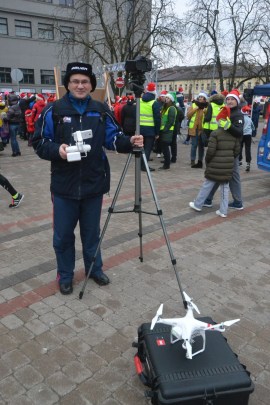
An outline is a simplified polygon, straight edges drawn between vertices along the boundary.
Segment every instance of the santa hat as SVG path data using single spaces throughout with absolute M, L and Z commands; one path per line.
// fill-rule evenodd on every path
M 169 93 L 167 93 L 165 97 L 168 98 L 174 103 L 175 101 L 173 94 Z
M 161 98 L 162 97 L 166 97 L 164 96 L 169 92 L 166 90 L 162 90 L 160 93 Z
M 44 98 L 43 94 L 39 93 L 37 94 L 36 95 L 36 100 L 38 101 L 43 100 L 41 101 L 45 101 L 45 96 Z
M 182 92 L 184 91 L 182 87 L 179 87 L 178 90 L 180 93 L 184 93 Z
M 146 87 L 145 92 L 149 93 L 156 94 L 156 87 L 155 83 L 151 82 L 149 83 L 148 83 Z
M 228 97 L 232 97 L 235 98 L 235 99 L 239 105 L 240 101 L 240 91 L 239 93 L 238 89 L 233 89 L 227 94 L 226 99 L 226 101 Z
M 220 93 L 225 97 L 228 95 L 228 91 L 226 90 L 224 90 Z
M 26 93 L 21 93 L 20 96 L 21 100 L 22 99 L 27 97 Z
M 204 97 L 207 101 L 208 99 L 208 95 L 206 93 L 202 92 L 199 93 L 197 98 L 202 97 Z
M 220 111 L 216 117 L 216 121 L 218 121 L 222 119 L 227 120 L 225 119 L 230 118 L 230 113 L 231 111 L 229 107 L 225 106 L 221 108 Z
M 246 115 L 250 115 L 251 111 L 251 107 L 249 105 L 245 105 L 247 106 L 242 107 L 241 112 Z

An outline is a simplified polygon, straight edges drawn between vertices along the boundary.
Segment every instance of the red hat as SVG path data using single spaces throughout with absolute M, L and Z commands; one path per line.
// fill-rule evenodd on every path
M 219 113 L 216 117 L 216 121 L 218 121 L 222 119 L 225 119 L 230 118 L 230 113 L 231 111 L 229 107 L 225 106 L 221 108 Z
M 27 97 L 26 93 L 21 93 L 20 96 L 21 100 L 23 98 L 25 98 Z
M 43 94 L 39 93 L 40 94 L 36 94 L 36 100 L 41 100 L 45 101 L 45 96 L 44 98 Z
M 147 84 L 146 89 L 145 91 L 149 93 L 156 94 L 156 87 L 155 83 L 151 82 Z
M 221 93 L 225 98 L 228 94 L 228 91 L 226 90 L 222 91 Z
M 251 107 L 248 105 L 244 106 L 243 106 L 241 110 L 242 113 L 248 115 L 251 113 Z
M 238 89 L 233 89 L 227 94 L 226 99 L 229 97 L 231 97 L 235 98 L 238 104 L 240 103 L 240 91 L 239 93 Z
M 184 91 L 182 87 L 179 87 L 178 91 L 182 93 L 184 92 L 182 91 Z
M 162 90 L 160 94 L 160 96 L 163 96 L 167 94 L 169 92 L 166 90 Z

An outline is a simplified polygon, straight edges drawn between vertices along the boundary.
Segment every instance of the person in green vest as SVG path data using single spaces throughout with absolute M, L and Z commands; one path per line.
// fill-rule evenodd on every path
M 216 120 L 216 118 L 221 108 L 225 106 L 224 101 L 225 97 L 221 94 L 217 93 L 212 95 L 209 99 L 209 103 L 204 116 L 203 127 L 203 132 L 201 136 L 205 147 L 206 146 L 207 146 L 210 135 L 212 131 L 218 129 L 218 124 Z
M 192 103 L 187 112 L 187 116 L 189 123 L 188 133 L 191 137 L 191 168 L 203 168 L 204 146 L 201 140 L 201 134 L 203 130 L 203 126 L 204 114 L 208 105 L 208 95 L 202 91 Z M 197 164 L 195 164 L 197 148 L 198 150 L 198 160 Z
M 174 97 L 171 93 L 167 93 L 165 99 L 165 103 L 161 111 L 161 119 L 160 136 L 159 134 L 161 148 L 164 156 L 164 164 L 158 170 L 165 170 L 170 169 L 171 157 L 170 150 L 170 146 L 172 142 L 175 123 L 176 122 L 177 112 L 174 102 L 175 101 Z
M 143 137 L 144 141 L 144 148 L 145 156 L 148 162 L 150 159 L 150 155 L 154 145 L 155 139 L 159 134 L 160 127 L 161 121 L 159 104 L 156 100 L 156 87 L 155 83 L 151 82 L 147 84 L 144 93 L 139 101 L 140 113 L 140 133 Z M 142 160 L 142 164 L 141 171 L 147 171 Z M 149 167 L 149 171 L 154 171 L 154 168 Z

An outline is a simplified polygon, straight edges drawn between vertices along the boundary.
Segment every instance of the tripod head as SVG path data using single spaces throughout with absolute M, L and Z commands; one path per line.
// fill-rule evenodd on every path
M 126 61 L 125 65 L 125 69 L 126 71 L 129 75 L 129 87 L 134 93 L 136 98 L 140 98 L 144 90 L 143 86 L 146 79 L 145 74 L 145 72 L 148 72 L 152 70 L 152 64 L 151 60 L 146 58 L 142 56 L 138 56 L 135 60 L 130 60 Z

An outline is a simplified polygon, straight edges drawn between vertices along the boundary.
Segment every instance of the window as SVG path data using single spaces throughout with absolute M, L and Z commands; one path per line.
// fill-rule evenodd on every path
M 197 82 L 195 86 L 196 90 L 197 92 L 199 87 L 198 83 Z
M 0 83 L 11 83 L 12 81 L 11 76 L 10 72 L 11 74 L 11 68 L 8 68 L 0 67 Z
M 207 83 L 207 89 L 209 92 L 210 88 L 210 83 Z
M 73 7 L 74 5 L 74 0 L 59 0 L 59 4 L 60 6 Z
M 53 25 L 51 24 L 38 23 L 38 35 L 39 39 L 53 40 L 54 38 L 54 34 Z
M 251 82 L 248 82 L 248 84 L 247 88 L 250 89 L 251 87 Z
M 32 37 L 32 33 L 31 22 L 27 21 L 15 20 L 15 32 L 16 36 L 22 37 L 26 37 L 30 38 Z
M 0 34 L 4 35 L 8 35 L 8 30 L 7 19 L 5 18 L 0 18 Z
M 203 92 L 204 88 L 204 83 L 202 83 L 201 85 L 201 89 Z
M 52 0 L 37 0 L 41 2 L 52 3 Z
M 64 26 L 60 26 L 60 36 L 61 40 L 72 39 L 74 39 L 74 28 L 72 27 Z
M 20 68 L 20 69 L 23 73 L 23 80 L 19 83 L 26 84 L 34 84 L 34 69 L 24 69 Z
M 55 81 L 54 74 L 53 70 L 42 70 L 40 71 L 41 75 L 41 84 L 55 85 Z

